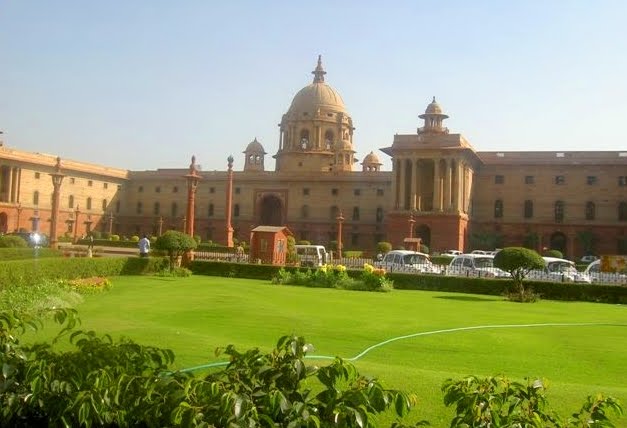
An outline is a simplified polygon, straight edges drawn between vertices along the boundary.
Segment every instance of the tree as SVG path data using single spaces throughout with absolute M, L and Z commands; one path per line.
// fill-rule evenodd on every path
M 388 242 L 384 241 L 382 241 L 377 243 L 377 253 L 385 254 L 386 253 L 392 250 L 392 244 Z
M 179 259 L 182 255 L 196 248 L 197 244 L 193 237 L 178 231 L 170 230 L 158 237 L 154 245 L 156 249 L 166 251 L 170 260 L 170 270 L 173 270 L 176 266 Z
M 525 291 L 523 280 L 531 270 L 540 269 L 544 268 L 544 260 L 536 251 L 521 247 L 508 247 L 499 251 L 494 258 L 494 266 L 508 272 L 511 276 L 520 301 L 533 301 L 529 298 L 531 291 Z

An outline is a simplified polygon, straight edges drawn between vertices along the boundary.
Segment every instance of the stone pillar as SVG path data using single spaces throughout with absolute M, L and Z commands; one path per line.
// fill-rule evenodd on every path
M 79 218 L 80 210 L 79 212 L 79 207 L 78 204 L 75 210 L 74 229 L 73 237 L 73 241 L 75 244 L 78 240 L 78 234 Z
M 108 218 L 108 231 L 110 237 L 112 235 L 113 227 L 113 216 L 112 212 L 110 212 Z
M 13 194 L 13 167 L 8 167 L 8 172 L 7 176 L 8 180 L 7 187 L 7 202 L 13 202 L 12 196 Z
M 342 240 L 342 226 L 344 219 L 344 218 L 341 211 L 340 210 L 339 214 L 336 219 L 337 221 L 337 253 L 338 259 L 342 259 L 342 251 L 343 247 Z
M 416 159 L 412 158 L 411 161 L 411 168 L 410 191 L 410 204 L 409 208 L 412 210 L 416 210 L 416 204 L 417 200 L 416 191 L 416 182 L 417 178 L 416 163 L 417 163 Z
M 405 201 L 406 187 L 405 183 L 406 169 L 406 159 L 401 159 L 399 163 L 400 164 L 399 171 L 400 172 L 399 177 L 399 209 L 405 209 Z
M 434 184 L 433 197 L 433 211 L 441 211 L 441 187 L 440 172 L 439 167 L 440 161 L 438 158 L 434 158 L 434 176 L 433 180 Z
M 452 167 L 450 158 L 446 158 L 445 161 L 446 168 L 445 166 L 444 189 L 444 211 L 451 211 L 452 187 Z
M 463 185 L 463 170 L 464 166 L 461 160 L 457 160 L 456 165 L 456 172 L 455 170 L 456 181 L 454 189 L 454 207 L 456 211 L 461 212 L 463 211 L 462 197 Z
M 188 188 L 187 199 L 186 222 L 185 233 L 193 237 L 194 235 L 195 206 L 195 196 L 198 183 L 200 177 L 196 171 L 195 156 L 192 156 L 189 168 L 189 173 L 185 176 Z
M 61 186 L 64 176 L 61 172 L 61 160 L 59 156 L 57 158 L 54 172 L 50 174 L 53 185 L 53 192 L 50 224 L 50 244 L 51 248 L 54 248 L 58 242 L 57 235 L 57 225 L 59 212 L 60 192 Z
M 465 199 L 464 212 L 469 213 L 470 205 L 470 200 L 472 191 L 473 175 L 473 171 L 471 167 L 467 165 L 466 171 L 467 169 L 467 174 Z
M 232 204 L 233 182 L 233 157 L 229 156 L 227 159 L 228 165 L 227 175 L 226 198 L 226 246 L 230 248 L 234 247 L 233 238 L 233 229 L 231 221 L 232 211 Z

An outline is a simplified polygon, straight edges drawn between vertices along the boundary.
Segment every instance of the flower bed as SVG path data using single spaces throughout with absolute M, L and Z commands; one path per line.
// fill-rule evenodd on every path
M 289 271 L 282 268 L 278 271 L 277 275 L 273 277 L 272 282 L 276 284 L 291 285 L 296 285 L 309 287 L 334 288 L 350 290 L 371 291 L 392 291 L 394 282 L 387 278 L 384 269 L 378 269 L 369 264 L 365 264 L 362 273 L 357 277 L 349 277 L 345 266 L 341 265 L 324 265 L 314 270 L 309 269 L 305 271 Z

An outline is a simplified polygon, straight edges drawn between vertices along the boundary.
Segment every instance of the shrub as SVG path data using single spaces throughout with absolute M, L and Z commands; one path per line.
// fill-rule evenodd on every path
M 287 247 L 286 262 L 289 264 L 294 264 L 298 262 L 298 256 L 296 251 L 295 242 L 295 238 L 292 236 L 288 236 L 287 239 Z
M 548 257 L 563 258 L 563 254 L 561 251 L 554 249 L 550 249 L 544 253 L 544 256 Z
M 382 241 L 377 243 L 377 248 L 376 246 L 377 253 L 382 253 L 384 254 L 392 250 L 392 244 L 389 242 Z
M 5 248 L 22 248 L 29 247 L 27 243 L 24 239 L 19 236 L 11 235 L 0 236 L 0 247 Z
M 494 266 L 510 273 L 514 284 L 515 292 L 508 295 L 511 300 L 522 302 L 534 302 L 537 297 L 530 288 L 526 290 L 523 281 L 530 271 L 544 268 L 544 261 L 538 253 L 532 250 L 522 247 L 508 247 L 499 251 L 494 258 Z
M 307 240 L 300 240 L 299 242 L 298 240 L 298 245 L 311 245 L 311 242 Z
M 200 235 L 194 235 L 194 237 L 193 237 L 197 244 L 198 246 L 202 241 L 202 239 Z
M 170 230 L 159 237 L 155 243 L 155 249 L 166 251 L 170 260 L 170 270 L 173 270 L 177 265 L 177 260 L 186 253 L 196 248 L 198 243 L 190 236 L 181 232 Z
M 421 244 L 420 248 L 420 252 L 427 254 L 429 254 L 430 250 L 428 246 L 423 244 Z
M 133 235 L 132 237 L 131 235 L 130 241 L 134 242 L 138 242 L 140 240 L 139 236 L 135 235 Z
M 111 241 L 120 241 L 120 236 L 116 234 L 114 234 L 110 236 Z
M 31 248 L 0 248 L 0 261 L 18 260 L 22 260 L 38 258 L 60 257 L 63 255 L 62 252 L 56 249 L 48 248 L 39 248 L 35 249 Z

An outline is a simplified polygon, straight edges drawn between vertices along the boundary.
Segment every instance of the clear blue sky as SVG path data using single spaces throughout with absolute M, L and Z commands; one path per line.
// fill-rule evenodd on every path
M 623 1 L 342 1 L 165 1 L 5 0 L 0 3 L 0 128 L 6 145 L 24 150 L 57 154 L 62 157 L 137 170 L 187 166 L 194 153 L 204 170 L 225 169 L 227 155 L 234 154 L 238 171 L 242 168 L 244 147 L 256 136 L 271 156 L 278 148 L 278 124 L 297 90 L 310 83 L 318 54 L 322 54 L 328 83 L 340 92 L 357 128 L 354 139 L 358 158 L 391 144 L 394 134 L 414 133 L 421 124 L 418 118 L 434 94 L 450 117 L 446 124 L 452 131 L 464 134 L 477 150 L 627 150 L 627 2 Z M 386 169 L 392 168 L 387 156 L 378 151 Z

